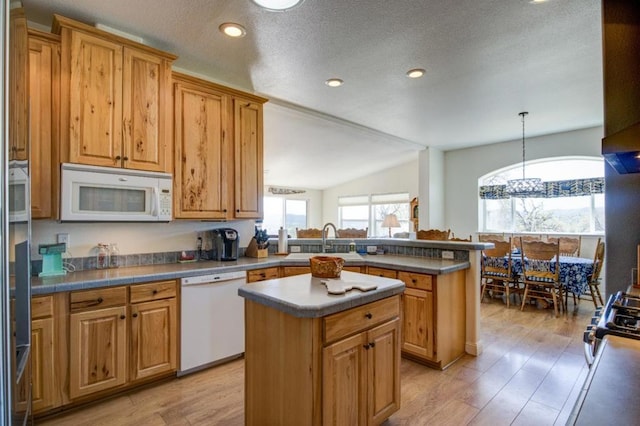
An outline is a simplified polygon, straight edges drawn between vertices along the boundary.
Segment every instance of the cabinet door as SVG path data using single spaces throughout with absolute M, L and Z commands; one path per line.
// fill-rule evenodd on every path
M 132 381 L 145 378 L 166 372 L 174 371 L 176 367 L 177 341 L 177 322 L 176 299 L 171 298 L 150 302 L 140 303 L 131 305 L 131 356 L 130 361 Z
M 234 128 L 235 164 L 235 217 L 246 219 L 260 219 L 263 215 L 263 144 L 262 105 L 241 99 L 234 99 Z
M 36 412 L 52 408 L 56 405 L 55 397 L 56 393 L 55 383 L 54 352 L 54 322 L 53 318 L 45 318 L 32 321 L 32 340 L 31 345 L 32 367 L 32 407 L 34 412 Z
M 28 106 L 29 62 L 27 23 L 23 8 L 11 9 L 9 31 L 9 106 L 8 110 L 9 118 L 9 151 L 8 156 L 9 160 L 28 160 L 29 153 L 28 148 L 29 107 Z
M 367 267 L 367 274 L 372 275 L 389 278 L 397 278 L 397 271 L 383 268 L 372 267 L 368 266 L 370 267 Z
M 174 177 L 175 195 L 175 205 L 174 212 L 176 218 L 213 219 L 224 219 L 231 215 L 229 204 L 229 189 L 231 176 L 227 174 L 230 168 L 231 154 L 226 134 L 229 99 L 226 94 L 202 88 L 190 83 L 176 83 L 174 97 L 175 107 L 175 173 Z
M 172 172 L 172 165 L 170 161 L 170 145 L 168 141 L 171 135 L 171 117 L 167 112 L 167 104 L 170 108 L 170 82 L 170 63 L 163 58 L 133 49 L 124 47 L 123 91 L 123 165 L 127 168 L 164 172 Z
M 31 159 L 30 166 L 31 192 L 31 208 L 32 218 L 50 218 L 55 217 L 56 196 L 58 175 L 55 170 L 58 164 L 58 143 L 56 111 L 59 100 L 58 84 L 56 82 L 59 77 L 60 55 L 60 47 L 59 42 L 49 41 L 30 36 L 29 41 L 29 81 L 30 113 Z
M 323 425 L 365 425 L 367 417 L 367 396 L 366 387 L 367 373 L 366 369 L 367 353 L 364 348 L 366 341 L 367 333 L 363 332 L 337 342 L 323 349 Z
M 403 329 L 402 350 L 426 358 L 434 358 L 434 326 L 433 293 L 428 291 L 410 288 L 406 288 L 403 297 Z
M 70 314 L 70 346 L 69 363 L 70 373 L 69 394 L 72 399 L 121 385 L 126 382 L 127 341 L 126 312 L 125 305 L 103 309 Z
M 399 333 L 400 319 L 395 319 L 369 331 L 367 342 L 369 346 L 367 350 L 367 385 L 366 389 L 368 405 L 368 424 L 379 424 L 400 408 L 400 342 Z
M 69 103 L 69 162 L 102 166 L 121 167 L 122 149 L 122 46 L 79 31 L 71 31 Z

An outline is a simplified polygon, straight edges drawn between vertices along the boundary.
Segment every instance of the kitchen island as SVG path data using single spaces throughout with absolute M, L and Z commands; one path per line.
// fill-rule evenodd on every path
M 404 283 L 399 280 L 343 271 L 341 281 L 378 286 L 373 290 L 362 292 L 355 289 L 340 295 L 330 295 L 320 279 L 307 274 L 249 284 L 240 288 L 239 295 L 245 298 L 245 421 L 247 425 L 270 424 L 288 425 L 353 424 L 380 424 L 400 407 L 400 295 L 404 290 Z

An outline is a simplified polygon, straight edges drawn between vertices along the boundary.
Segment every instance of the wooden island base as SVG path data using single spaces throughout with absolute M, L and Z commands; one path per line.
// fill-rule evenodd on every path
M 322 317 L 314 318 L 300 318 L 250 300 L 245 300 L 246 341 L 245 356 L 245 424 L 250 425 L 276 424 L 281 425 L 378 425 L 400 408 L 400 296 L 396 295 Z

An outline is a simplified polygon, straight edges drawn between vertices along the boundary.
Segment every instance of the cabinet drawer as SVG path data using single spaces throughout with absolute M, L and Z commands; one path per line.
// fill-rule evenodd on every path
M 164 281 L 132 286 L 130 288 L 130 303 L 135 303 L 176 297 L 177 292 L 176 281 L 174 280 L 167 281 Z
M 287 266 L 283 267 L 283 276 L 286 277 L 304 274 L 310 273 L 311 271 L 310 266 Z
M 43 318 L 52 317 L 53 315 L 53 296 L 43 296 L 41 297 L 33 297 L 31 301 L 31 312 L 32 320 Z
M 344 271 L 348 271 L 360 273 L 362 272 L 362 267 L 358 266 L 344 266 L 342 270 Z
M 367 274 L 372 275 L 389 278 L 396 278 L 398 273 L 394 270 L 387 269 L 383 268 L 372 267 L 368 267 Z
M 273 267 L 271 268 L 267 268 L 255 270 L 247 271 L 247 280 L 249 283 L 254 282 L 267 280 L 272 279 L 279 278 L 278 267 Z
M 327 344 L 354 333 L 364 330 L 388 320 L 399 316 L 400 309 L 399 296 L 394 296 L 354 308 L 325 317 L 323 321 L 324 331 L 324 343 Z
M 433 277 L 430 275 L 416 273 L 406 272 L 402 271 L 398 273 L 398 278 L 404 282 L 407 287 L 430 291 L 434 290 L 432 289 L 433 283 L 432 284 Z
M 99 309 L 107 307 L 123 305 L 126 304 L 127 287 L 117 287 L 113 288 L 106 288 L 91 290 L 70 292 L 70 308 L 72 312 L 91 308 L 92 309 Z

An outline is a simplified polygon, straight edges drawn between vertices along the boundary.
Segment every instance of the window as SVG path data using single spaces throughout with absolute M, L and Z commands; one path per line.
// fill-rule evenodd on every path
M 387 236 L 389 230 L 381 226 L 384 219 L 387 214 L 396 214 L 402 228 L 391 228 L 392 233 L 403 232 L 409 232 L 409 193 L 394 193 L 392 194 L 377 194 L 357 196 L 351 196 L 339 197 L 338 201 L 339 211 L 339 228 L 355 228 L 360 229 L 369 228 L 369 236 L 373 237 L 378 236 Z
M 277 235 L 278 231 L 281 227 L 285 228 L 290 236 L 295 237 L 296 233 L 296 228 L 307 228 L 307 200 L 299 199 L 289 199 L 281 197 L 264 196 L 264 218 L 262 222 L 262 229 L 266 229 L 270 235 Z
M 479 205 L 480 230 L 487 232 L 540 232 L 563 233 L 604 233 L 604 195 L 601 190 L 574 191 L 577 182 L 595 180 L 604 176 L 604 161 L 600 158 L 570 157 L 562 157 L 526 163 L 526 176 L 531 177 L 539 177 L 549 186 L 556 181 L 571 182 L 570 189 L 560 194 L 556 194 L 542 198 L 481 198 Z M 521 177 L 521 164 L 493 172 L 479 179 L 479 186 L 494 185 L 504 185 L 509 179 Z

